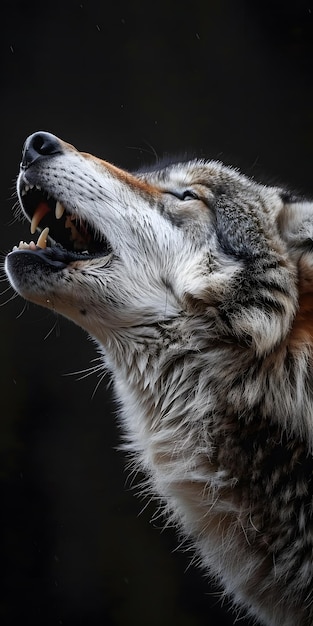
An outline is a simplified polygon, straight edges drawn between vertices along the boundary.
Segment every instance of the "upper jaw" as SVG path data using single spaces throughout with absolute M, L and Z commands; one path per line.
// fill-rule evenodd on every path
M 19 249 L 31 249 L 35 251 L 37 247 L 43 249 L 57 245 L 69 253 L 70 261 L 93 256 L 107 256 L 111 251 L 110 245 L 105 237 L 99 237 L 90 223 L 80 218 L 77 209 L 78 200 L 72 206 L 54 193 L 50 193 L 46 186 L 40 183 L 37 177 L 32 176 L 30 172 L 21 170 L 17 183 L 17 192 L 21 207 L 24 214 L 30 222 L 31 234 L 35 234 L 36 230 L 41 231 L 36 244 L 20 242 Z

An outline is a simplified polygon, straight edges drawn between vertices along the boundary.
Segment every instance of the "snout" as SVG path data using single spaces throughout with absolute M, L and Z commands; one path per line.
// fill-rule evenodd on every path
M 56 136 L 50 133 L 42 131 L 34 133 L 28 137 L 24 145 L 22 157 L 21 168 L 26 169 L 32 165 L 36 161 L 41 158 L 61 154 L 64 152 L 61 142 Z

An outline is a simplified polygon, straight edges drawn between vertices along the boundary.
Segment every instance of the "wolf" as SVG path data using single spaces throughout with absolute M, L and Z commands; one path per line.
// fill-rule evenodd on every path
M 5 269 L 11 285 L 23 298 L 64 315 L 86 330 L 98 343 L 106 369 L 111 372 L 125 439 L 124 448 L 146 475 L 152 492 L 163 500 L 165 512 L 192 545 L 203 566 L 239 608 L 265 626 L 313 625 L 313 243 L 313 203 L 283 187 L 264 185 L 217 161 L 193 160 L 152 167 L 132 173 L 77 149 L 48 132 L 38 131 L 26 139 L 16 188 L 22 212 L 30 222 L 31 234 L 39 233 L 37 241 L 21 242 L 6 256 Z

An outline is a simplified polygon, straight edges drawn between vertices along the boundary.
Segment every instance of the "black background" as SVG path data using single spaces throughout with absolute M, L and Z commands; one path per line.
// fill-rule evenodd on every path
M 1 252 L 3 256 L 21 239 L 30 240 L 28 226 L 13 219 L 14 187 L 23 141 L 34 130 L 49 130 L 79 148 L 131 169 L 169 153 L 193 153 L 230 162 L 257 178 L 284 183 L 308 195 L 313 193 L 312 165 L 313 149 L 313 85 L 312 80 L 313 6 L 310 2 L 256 1 L 235 0 L 145 3 L 139 0 L 31 1 L 4 0 L 1 4 L 1 197 Z M 0 301 L 1 331 L 0 499 L 1 547 L 0 624 L 84 626 L 168 625 L 197 626 L 235 623 L 226 601 L 222 607 L 216 590 L 191 561 L 193 555 L 175 548 L 180 544 L 171 528 L 161 532 L 162 522 L 157 515 L 157 504 L 138 499 L 122 453 L 115 450 L 120 437 L 106 381 L 93 393 L 98 381 L 96 376 L 67 375 L 88 368 L 97 354 L 93 344 L 78 327 L 41 309 L 23 303 L 4 282 Z

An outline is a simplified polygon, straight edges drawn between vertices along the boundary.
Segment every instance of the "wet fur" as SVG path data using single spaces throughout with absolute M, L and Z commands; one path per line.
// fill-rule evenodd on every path
M 50 193 L 109 239 L 113 252 L 111 258 L 77 261 L 58 273 L 50 273 L 39 264 L 30 268 L 21 258 L 14 264 L 9 254 L 6 264 L 8 277 L 16 291 L 29 300 L 62 313 L 87 330 L 100 344 L 104 361 L 113 378 L 126 440 L 125 446 L 147 473 L 153 493 L 160 495 L 177 526 L 190 538 L 204 565 L 238 606 L 267 626 L 310 626 L 313 622 L 313 497 L 313 400 L 312 396 L 313 278 L 313 204 L 296 198 L 283 189 L 262 186 L 217 162 L 191 161 L 132 175 L 61 142 L 63 153 L 37 161 L 25 174 L 38 182 Z M 186 190 L 192 191 L 197 197 L 183 197 Z

